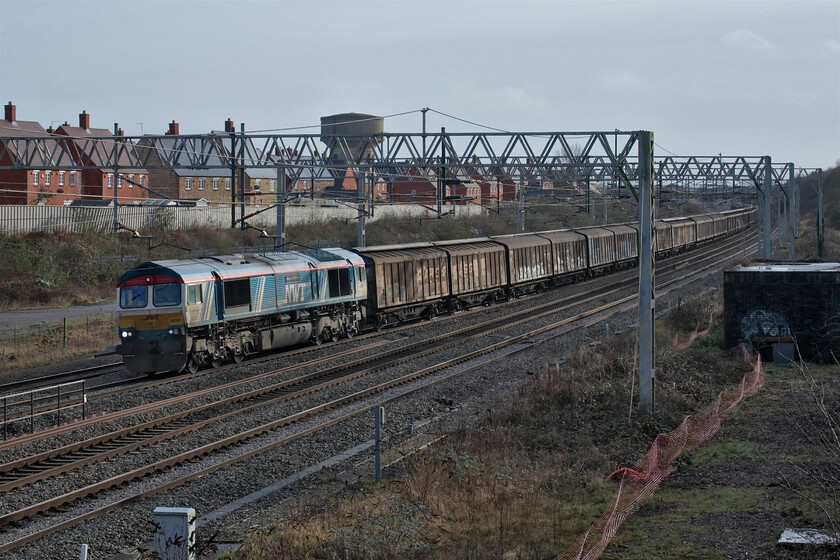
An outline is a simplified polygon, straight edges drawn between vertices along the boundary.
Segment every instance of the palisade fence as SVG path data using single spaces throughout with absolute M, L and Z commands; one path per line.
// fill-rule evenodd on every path
M 37 232 L 55 233 L 62 232 L 79 233 L 113 231 L 114 211 L 112 206 L 87 207 L 83 206 L 38 206 L 0 205 L 0 234 L 23 234 Z M 159 231 L 198 228 L 226 228 L 231 226 L 231 209 L 229 205 L 187 206 L 156 206 L 118 205 L 117 220 L 124 227 L 139 231 L 154 230 Z M 286 205 L 286 225 L 292 225 L 324 220 L 354 220 L 359 216 L 356 208 L 319 200 Z M 366 217 L 368 222 L 382 218 L 435 217 L 435 212 L 420 204 L 382 204 L 375 207 L 373 216 Z M 262 228 L 274 226 L 276 222 L 276 213 L 274 209 L 264 205 L 246 205 L 245 216 L 264 210 L 246 220 L 250 225 Z M 475 205 L 458 206 L 454 213 L 458 216 L 478 216 L 487 210 Z

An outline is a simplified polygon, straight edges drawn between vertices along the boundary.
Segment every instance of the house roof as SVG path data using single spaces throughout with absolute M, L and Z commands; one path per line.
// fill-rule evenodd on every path
M 37 121 L 16 121 L 0 120 L 0 137 L 52 137 Z M 62 149 L 60 143 L 54 140 L 48 140 L 37 145 L 38 149 L 47 151 L 37 157 L 39 161 L 48 160 L 52 162 L 54 166 L 73 167 L 74 161 L 70 154 Z M 7 143 L 7 150 L 20 164 L 24 164 L 27 158 L 24 152 L 26 147 L 22 144 Z
M 71 137 L 79 150 L 84 153 L 93 165 L 101 166 L 109 159 L 107 155 L 114 145 L 110 142 L 91 142 L 91 140 L 102 139 L 114 140 L 115 136 L 107 129 L 93 128 L 86 129 L 74 126 L 62 125 L 57 129 L 56 134 Z M 130 167 L 135 162 L 128 153 L 121 151 L 118 162 L 122 172 L 139 173 L 143 174 L 148 173 L 146 169 L 142 168 Z M 135 151 L 134 143 L 130 143 L 129 151 Z

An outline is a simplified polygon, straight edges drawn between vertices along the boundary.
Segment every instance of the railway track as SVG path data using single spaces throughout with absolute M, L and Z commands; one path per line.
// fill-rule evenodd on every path
M 563 309 L 611 296 L 633 284 L 632 279 L 622 285 L 584 296 L 573 296 L 452 332 L 430 340 L 411 344 L 402 349 L 394 349 L 338 367 L 323 370 L 200 407 L 170 417 L 157 425 L 138 426 L 138 430 L 109 434 L 112 438 L 85 442 L 0 467 L 0 490 L 8 491 L 145 446 L 196 430 L 234 414 L 241 414 L 250 409 L 296 398 L 391 366 L 454 345 L 463 345 L 468 338 L 480 339 L 497 332 L 554 315 Z M 480 366 L 482 356 L 523 350 L 522 342 L 577 323 L 582 328 L 634 306 L 635 295 L 631 294 L 585 313 L 516 335 L 453 359 L 373 386 L 281 418 L 184 453 L 25 508 L 0 516 L 0 528 L 11 529 L 14 524 L 42 513 L 68 507 L 76 501 L 139 479 L 186 466 L 201 457 L 214 455 L 233 447 L 242 446 L 265 434 L 311 421 L 312 425 L 253 449 L 238 453 L 165 483 L 155 484 L 155 488 L 139 495 L 151 495 L 183 483 L 344 421 L 383 403 L 381 399 L 372 404 L 361 404 L 372 396 L 410 384 L 417 384 L 410 392 L 418 391 Z M 56 525 L 62 528 L 119 507 L 139 496 L 119 499 Z M 15 537 L 12 530 L 1 537 L 0 552 L 10 550 L 47 534 L 41 532 Z M 722 250 L 718 247 L 705 256 L 692 254 L 694 266 L 718 256 Z M 353 408 L 327 420 L 313 421 L 326 411 Z M 475 361 L 469 368 L 444 375 L 435 375 L 456 365 Z M 235 402 L 245 407 L 219 415 L 211 413 Z M 657 286 L 660 291 L 684 281 L 689 273 Z M 685 268 L 680 264 L 674 264 L 674 270 Z M 196 420 L 203 412 L 209 415 Z M 194 394 L 177 398 L 194 398 Z

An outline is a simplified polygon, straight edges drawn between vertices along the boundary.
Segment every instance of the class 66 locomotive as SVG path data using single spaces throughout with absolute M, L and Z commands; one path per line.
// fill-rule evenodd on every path
M 182 370 L 194 371 L 203 366 L 217 367 L 227 361 L 239 362 L 248 354 L 310 342 L 319 343 L 357 334 L 364 319 L 367 284 L 364 261 L 358 254 L 342 249 L 322 249 L 297 252 L 218 256 L 193 259 L 146 262 L 121 275 L 117 286 L 118 320 L 120 343 L 115 349 L 130 372 L 151 374 Z

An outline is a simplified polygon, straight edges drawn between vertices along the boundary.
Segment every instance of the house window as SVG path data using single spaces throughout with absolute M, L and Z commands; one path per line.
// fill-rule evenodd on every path
M 255 191 L 260 191 L 261 189 L 261 181 L 260 179 L 256 179 L 254 182 L 254 187 L 253 187 Z
M 107 187 L 109 188 L 113 188 L 113 174 L 109 174 L 111 173 L 107 174 Z
M 191 177 L 187 177 L 185 180 L 185 190 L 191 190 L 192 186 L 192 179 Z
M 227 190 L 231 190 L 231 180 L 230 178 L 226 178 L 225 181 L 225 189 Z
M 46 171 L 45 174 L 45 180 L 44 184 L 48 186 L 51 184 L 51 171 Z
M 33 183 L 36 187 L 37 186 L 39 185 L 40 177 L 40 171 L 35 170 L 37 171 L 33 171 Z
M 272 179 L 270 182 L 270 191 L 273 192 L 275 191 L 276 187 L 276 180 Z
M 117 176 L 117 188 L 122 188 L 123 184 L 122 186 L 123 181 L 122 180 L 123 176 L 120 174 L 118 175 Z
M 204 190 L 205 186 L 205 179 L 203 178 L 199 178 L 198 185 L 198 189 L 200 190 Z
M 213 190 L 219 190 L 219 178 L 213 178 Z
M 141 187 L 143 187 L 145 183 L 144 178 L 145 180 L 145 176 L 141 175 L 139 177 L 139 183 Z
M 128 177 L 128 188 L 133 188 L 134 175 L 132 174 L 131 173 Z
M 65 173 L 64 171 L 60 171 L 59 174 L 59 186 L 64 186 L 65 182 Z
M 77 174 L 75 171 L 71 171 L 70 176 L 70 185 L 72 186 L 76 186 L 77 184 Z

